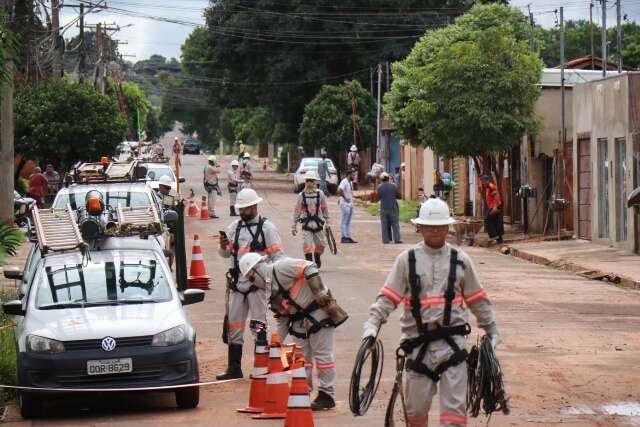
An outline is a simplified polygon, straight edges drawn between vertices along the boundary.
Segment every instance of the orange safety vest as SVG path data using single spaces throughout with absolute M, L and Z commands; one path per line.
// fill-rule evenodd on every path
M 487 205 L 491 209 L 498 207 L 502 204 L 499 192 L 497 186 L 493 183 L 489 183 L 485 191 L 485 197 Z

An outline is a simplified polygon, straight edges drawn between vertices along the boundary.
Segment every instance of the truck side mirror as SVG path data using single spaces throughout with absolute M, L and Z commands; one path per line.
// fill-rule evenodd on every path
M 11 268 L 13 269 L 6 269 L 4 270 L 4 274 L 5 278 L 12 280 L 23 280 L 23 271 L 20 270 L 16 268 Z
M 25 316 L 25 311 L 22 306 L 22 302 L 19 300 L 13 300 L 7 302 L 2 305 L 2 308 L 5 314 L 16 316 Z M 204 299 L 204 294 L 203 297 Z
M 199 289 L 186 289 L 182 294 L 181 304 L 184 306 L 204 301 L 205 294 L 203 290 Z

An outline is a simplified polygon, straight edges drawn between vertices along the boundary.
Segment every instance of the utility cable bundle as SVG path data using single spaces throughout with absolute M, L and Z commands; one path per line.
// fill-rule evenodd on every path
M 358 351 L 352 373 L 350 385 L 349 398 L 350 409 L 353 414 L 357 416 L 361 416 L 365 414 L 373 400 L 378 388 L 383 369 L 384 353 L 382 342 L 376 338 L 372 337 L 367 337 L 362 343 Z M 371 359 L 371 367 L 366 385 L 361 388 L 361 380 L 362 372 L 369 358 Z
M 489 417 L 493 412 L 502 411 L 505 415 L 509 415 L 508 399 L 504 387 L 502 370 L 491 343 L 491 339 L 488 335 L 484 335 L 481 339 L 479 344 L 473 346 L 469 354 L 468 365 L 467 410 L 472 417 L 478 417 L 481 409 Z

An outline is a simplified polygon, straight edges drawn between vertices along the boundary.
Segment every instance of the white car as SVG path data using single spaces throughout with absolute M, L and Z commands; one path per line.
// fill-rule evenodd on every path
M 147 168 L 147 183 L 152 189 L 157 190 L 159 185 L 159 179 L 163 176 L 167 176 L 171 179 L 172 183 L 171 185 L 172 191 L 177 192 L 177 179 L 172 167 L 165 163 L 154 163 L 152 162 L 148 163 L 142 163 L 142 167 L 143 166 Z M 180 178 L 181 183 L 185 182 L 185 178 Z
M 305 181 L 305 174 L 310 171 L 317 171 L 318 163 L 322 159 L 318 157 L 308 157 L 302 159 L 299 166 L 294 175 L 294 184 L 293 191 L 297 193 L 301 191 L 304 187 Z M 329 177 L 327 180 L 327 186 L 329 191 L 333 194 L 337 191 L 338 183 L 339 185 L 337 171 L 331 159 L 325 159 L 329 164 Z
M 94 388 L 100 389 L 175 386 L 197 383 L 199 379 L 195 341 L 196 335 L 183 306 L 203 301 L 204 291 L 191 289 L 179 293 L 159 245 L 151 239 L 129 238 L 107 238 L 100 244 L 100 250 L 92 250 L 85 257 L 79 252 L 53 252 L 40 257 L 32 268 L 28 293 L 22 301 L 14 300 L 3 304 L 4 313 L 16 316 L 16 339 L 18 382 L 20 386 L 61 389 Z M 21 416 L 28 418 L 41 415 L 43 395 L 22 390 L 20 394 Z M 193 408 L 199 404 L 199 387 L 168 388 L 174 393 L 177 405 L 183 408 Z

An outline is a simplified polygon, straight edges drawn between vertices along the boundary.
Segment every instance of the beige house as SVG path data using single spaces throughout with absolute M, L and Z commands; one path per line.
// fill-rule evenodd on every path
M 576 178 L 573 183 L 574 204 L 578 207 L 573 213 L 578 237 L 639 253 L 639 217 L 626 203 L 628 195 L 640 185 L 640 73 L 625 73 L 615 74 L 605 79 L 576 85 L 573 90 L 573 151 L 578 154 L 572 159 Z

